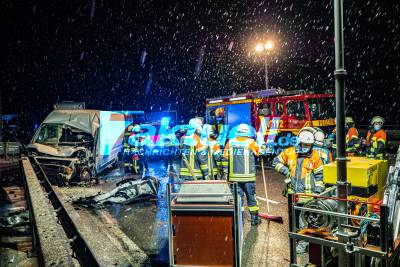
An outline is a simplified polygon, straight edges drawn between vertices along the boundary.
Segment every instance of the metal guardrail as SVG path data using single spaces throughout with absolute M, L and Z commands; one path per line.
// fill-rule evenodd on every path
M 21 154 L 21 144 L 18 142 L 0 142 L 0 156 L 4 156 L 7 160 L 8 157 L 19 157 Z
M 48 266 L 76 266 L 76 260 L 74 261 L 72 255 L 75 257 L 81 266 L 100 266 L 99 262 L 86 241 L 82 236 L 56 193 L 53 189 L 46 175 L 34 158 L 22 157 L 22 166 L 25 179 L 28 205 L 32 213 L 32 221 L 34 232 L 34 242 L 38 242 L 40 247 L 41 265 Z
M 69 238 L 72 250 L 74 255 L 82 266 L 100 266 L 99 261 L 94 254 L 92 248 L 88 244 L 88 243 L 81 234 L 78 229 L 71 217 L 69 215 L 66 209 L 56 193 L 53 189 L 50 182 L 47 177 L 43 170 L 38 163 L 35 158 L 30 157 L 30 161 L 34 167 L 37 175 L 38 180 L 46 193 L 47 193 L 47 197 L 57 214 L 57 217 L 67 237 Z
M 27 203 L 31 213 L 31 218 L 32 228 L 34 233 L 33 238 L 33 246 L 35 250 L 39 244 L 40 250 L 36 253 L 39 253 L 40 264 L 44 266 L 73 266 L 72 251 L 69 244 L 69 240 L 59 223 L 53 207 L 49 202 L 44 191 L 28 158 L 27 157 L 23 157 L 21 162 L 24 180 Z

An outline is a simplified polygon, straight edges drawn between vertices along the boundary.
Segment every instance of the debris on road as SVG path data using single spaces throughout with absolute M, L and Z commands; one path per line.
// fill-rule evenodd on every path
M 111 204 L 127 204 L 138 201 L 152 198 L 157 196 L 159 186 L 159 182 L 157 178 L 151 176 L 147 176 L 140 180 L 136 180 L 128 179 L 117 183 L 117 187 L 106 193 L 101 193 L 95 196 L 85 197 L 78 198 L 77 200 L 73 201 L 73 204 L 93 208 L 102 208 L 106 205 Z

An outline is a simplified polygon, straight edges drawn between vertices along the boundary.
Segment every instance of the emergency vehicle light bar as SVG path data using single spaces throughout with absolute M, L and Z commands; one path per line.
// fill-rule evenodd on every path
M 221 99 L 217 100 L 213 100 L 209 101 L 210 104 L 219 103 L 224 101 Z
M 229 101 L 236 101 L 240 100 L 244 100 L 247 98 L 244 96 L 240 97 L 238 97 L 230 98 Z

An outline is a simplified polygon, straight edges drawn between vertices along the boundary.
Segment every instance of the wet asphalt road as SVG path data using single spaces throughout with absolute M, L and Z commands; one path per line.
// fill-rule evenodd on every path
M 166 197 L 166 183 L 173 180 L 178 170 L 176 165 L 173 171 L 166 171 L 159 162 L 150 162 L 148 175 L 157 177 L 160 181 L 160 188 L 157 199 L 135 204 L 121 206 L 117 205 L 109 208 L 110 213 L 116 218 L 122 230 L 133 241 L 151 258 L 152 265 L 161 266 L 168 266 L 168 227 L 167 223 L 168 219 Z M 257 227 L 250 227 L 249 217 L 246 211 L 246 221 L 244 227 L 242 258 L 242 266 L 287 266 L 289 263 L 289 256 L 287 208 L 287 201 L 281 194 L 283 187 L 283 177 L 270 170 L 266 170 L 266 175 L 268 194 L 269 199 L 275 201 L 269 205 L 271 215 L 283 216 L 284 224 L 279 224 L 262 219 L 262 224 Z M 261 169 L 258 167 L 257 180 L 257 186 L 256 190 L 259 197 L 265 198 Z M 124 176 L 123 170 L 115 169 L 103 175 L 103 179 L 112 179 L 116 177 Z M 259 199 L 260 212 L 267 212 L 267 206 L 264 200 Z

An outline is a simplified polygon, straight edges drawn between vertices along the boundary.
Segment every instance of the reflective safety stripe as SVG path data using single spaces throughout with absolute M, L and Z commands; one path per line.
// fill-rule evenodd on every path
M 229 181 L 244 182 L 255 181 L 256 179 L 256 178 L 255 174 L 230 174 L 229 177 Z
M 208 168 L 207 164 L 202 164 L 201 166 L 200 164 L 200 169 L 203 170 L 209 169 Z
M 313 171 L 316 172 L 322 172 L 323 170 L 323 166 L 322 165 L 318 167 Z
M 384 139 L 380 138 L 376 141 L 379 142 L 383 142 L 385 145 L 386 141 Z
M 139 167 L 137 161 L 135 159 L 134 164 L 134 169 L 137 173 L 139 169 Z
M 182 176 L 192 177 L 191 173 L 189 172 L 181 171 L 179 175 Z M 200 178 L 201 179 L 203 177 L 202 174 L 194 173 L 196 174 L 194 174 L 196 178 Z
M 184 172 L 186 173 L 190 173 L 190 172 L 188 168 L 183 167 L 181 168 L 180 169 L 180 173 Z M 198 169 L 193 169 L 193 173 L 196 174 L 200 174 L 200 175 L 202 174 L 200 170 Z
M 254 212 L 259 211 L 259 207 L 257 206 L 248 206 L 248 208 L 250 212 Z

